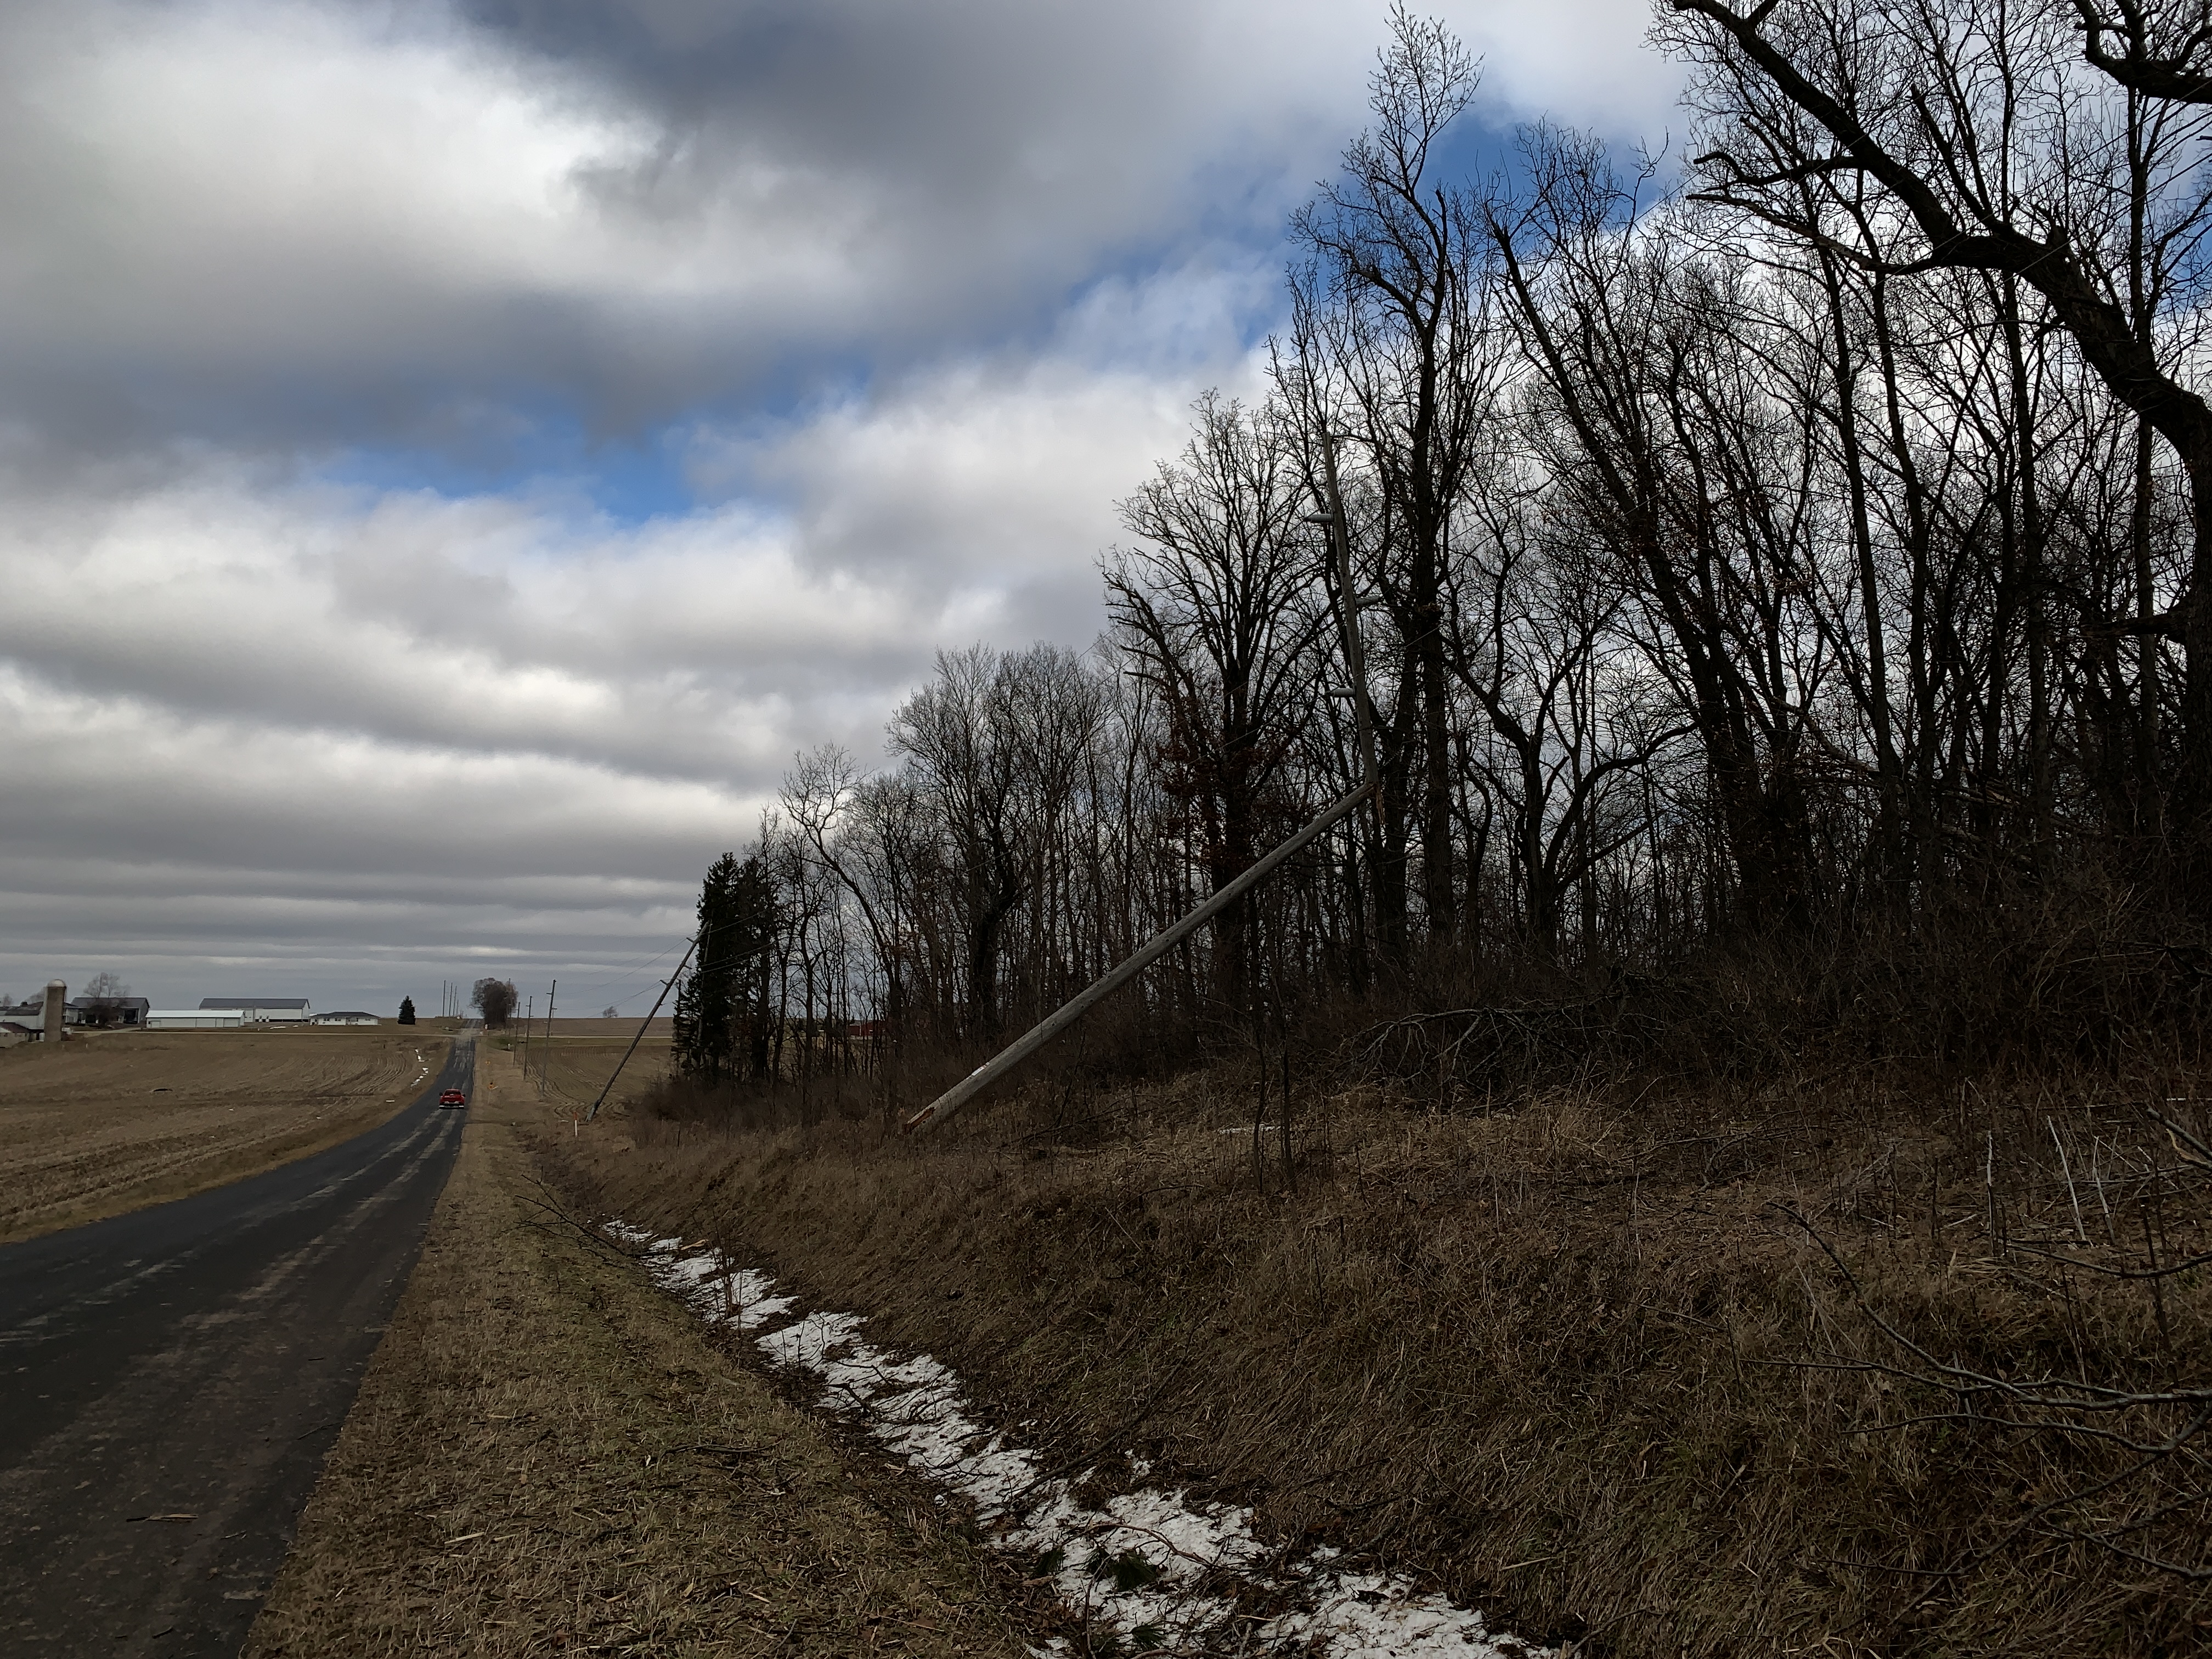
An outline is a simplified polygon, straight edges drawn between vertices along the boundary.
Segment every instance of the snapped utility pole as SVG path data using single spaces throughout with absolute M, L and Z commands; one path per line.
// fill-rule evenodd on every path
M 1356 787 L 1171 926 L 904 1122 L 904 1131 L 914 1132 L 942 1121 L 1079 1020 L 1091 1008 L 1127 984 L 1188 936 L 1262 884 L 1289 860 L 1342 821 L 1373 793 L 1379 777 L 1372 743 L 1373 724 L 1359 643 L 1357 591 L 1353 584 L 1348 527 L 1338 482 L 1332 434 L 1323 434 L 1324 474 L 1320 490 L 1325 512 L 1311 520 L 1328 526 L 1336 570 L 1336 596 L 1359 742 L 1362 779 Z

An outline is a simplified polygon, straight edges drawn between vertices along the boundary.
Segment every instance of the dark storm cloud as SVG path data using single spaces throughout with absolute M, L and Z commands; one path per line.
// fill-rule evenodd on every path
M 793 393 L 825 368 L 848 374 L 1047 327 L 1066 293 L 1120 260 L 1153 258 L 1225 204 L 1199 199 L 1204 174 L 1225 172 L 1249 190 L 1212 234 L 1265 237 L 1340 137 L 1341 114 L 1304 85 L 1269 87 L 1259 77 L 1221 84 L 1204 34 L 1166 8 L 586 7 L 458 20 L 431 8 L 150 6 L 102 0 L 33 0 L 1 18 L 0 209 L 12 228 L 1 295 L 0 394 L 55 435 L 89 445 L 182 434 L 235 444 L 398 441 L 494 459 L 527 453 L 556 410 L 603 434 L 647 428 L 703 403 L 728 409 Z M 1261 38 L 1249 48 L 1255 70 L 1287 55 Z

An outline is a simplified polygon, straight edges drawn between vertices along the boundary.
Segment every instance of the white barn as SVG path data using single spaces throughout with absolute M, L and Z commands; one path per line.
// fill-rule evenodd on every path
M 204 998 L 199 1006 L 202 1011 L 238 1010 L 248 1023 L 279 1023 L 299 1024 L 310 1022 L 313 1017 L 307 1000 L 303 998 Z

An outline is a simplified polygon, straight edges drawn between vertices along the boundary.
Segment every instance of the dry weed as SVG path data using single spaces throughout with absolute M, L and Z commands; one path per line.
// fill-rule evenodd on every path
M 2205 1645 L 2212 1595 L 2037 1520 L 2039 1506 L 2111 1473 L 2106 1448 L 1971 1413 L 1907 1376 L 1827 1255 L 1849 1265 L 1870 1306 L 1962 1364 L 2144 1378 L 2203 1363 L 2212 1319 L 2203 1275 L 2145 1286 L 2055 1267 L 2043 1245 L 2073 1232 L 2086 1181 L 2113 1216 L 2144 1214 L 2160 1181 L 2166 1259 L 2203 1245 L 2204 1194 L 2161 1163 L 2136 1101 L 2190 1091 L 2149 1077 L 2124 1097 L 2087 1079 L 1916 1097 L 1867 1073 L 1624 1094 L 1557 1087 L 1487 1112 L 1425 1113 L 1381 1093 L 1296 1088 L 1288 1132 L 1247 1069 L 1090 1089 L 1063 1076 L 929 1138 L 898 1139 L 876 1117 L 737 1130 L 639 1115 L 569 1144 L 581 1200 L 685 1237 L 709 1237 L 833 1306 L 870 1313 L 878 1338 L 936 1352 L 1073 1464 L 1131 1449 L 1204 1491 L 1253 1503 L 1276 1535 L 1330 1539 L 1426 1573 L 1506 1627 L 1610 1653 L 2180 1654 Z M 2191 1494 L 2191 1472 L 2168 1468 L 2179 1491 L 2114 1495 L 2103 1516 Z

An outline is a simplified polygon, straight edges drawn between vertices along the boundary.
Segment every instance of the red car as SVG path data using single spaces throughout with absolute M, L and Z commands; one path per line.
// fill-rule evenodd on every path
M 467 1103 L 467 1095 L 458 1089 L 447 1089 L 441 1093 L 439 1104 L 442 1108 L 453 1108 L 465 1107 Z

